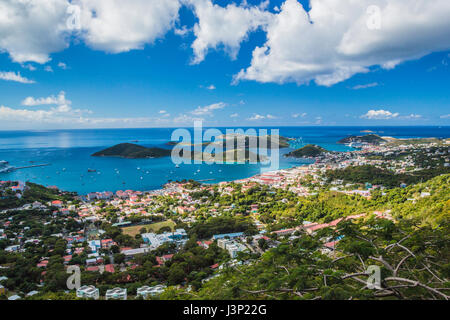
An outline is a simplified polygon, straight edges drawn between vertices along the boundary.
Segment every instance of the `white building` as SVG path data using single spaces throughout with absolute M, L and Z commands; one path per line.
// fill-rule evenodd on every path
M 149 245 L 151 249 L 155 249 L 167 242 L 173 242 L 179 244 L 183 244 L 185 243 L 187 238 L 187 234 L 185 230 L 183 229 L 178 229 L 173 232 L 166 232 L 161 234 L 149 233 L 142 234 L 142 237 L 145 243 Z
M 157 296 L 164 292 L 166 286 L 162 285 L 158 285 L 153 287 L 145 286 L 142 287 L 137 289 L 137 296 L 141 296 L 145 299 L 149 296 Z
M 106 300 L 127 300 L 127 289 L 118 288 L 118 287 L 116 288 L 107 290 L 106 294 L 105 296 Z
M 217 242 L 218 246 L 223 249 L 228 251 L 232 259 L 237 257 L 237 253 L 243 251 L 247 249 L 244 245 L 233 240 L 225 239 L 218 239 Z
M 99 298 L 99 289 L 91 285 L 89 286 L 83 286 L 78 289 L 77 288 L 76 294 L 78 298 L 86 298 L 98 300 Z

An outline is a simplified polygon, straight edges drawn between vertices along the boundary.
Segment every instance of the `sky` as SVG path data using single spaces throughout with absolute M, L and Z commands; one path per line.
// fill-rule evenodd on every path
M 25 130 L 71 128 L 181 127 L 192 126 L 195 120 L 202 120 L 204 125 L 212 127 L 241 126 L 387 126 L 450 125 L 450 2 L 446 0 L 309 0 L 256 0 L 252 1 L 172 0 L 0 0 L 0 130 Z

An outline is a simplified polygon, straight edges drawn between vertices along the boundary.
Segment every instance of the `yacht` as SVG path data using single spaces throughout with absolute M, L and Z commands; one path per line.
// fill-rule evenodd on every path
M 13 167 L 8 164 L 10 163 L 4 160 L 0 160 L 0 173 L 7 173 L 13 171 L 14 169 Z

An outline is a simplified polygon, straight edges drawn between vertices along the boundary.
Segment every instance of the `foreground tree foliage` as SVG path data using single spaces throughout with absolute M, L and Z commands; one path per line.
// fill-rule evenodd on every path
M 231 267 L 220 276 L 208 282 L 197 292 L 170 290 L 165 293 L 164 297 L 170 299 L 325 299 L 450 299 L 450 242 L 448 221 L 437 228 L 420 227 L 411 221 L 399 223 L 373 217 L 363 221 L 353 222 L 349 221 L 341 222 L 335 230 L 324 230 L 314 236 L 304 234 L 291 243 L 284 243 L 266 252 L 259 260 L 249 261 L 248 265 Z M 336 247 L 334 252 L 324 251 L 323 238 L 341 238 Z M 380 270 L 380 283 L 375 282 L 374 266 Z

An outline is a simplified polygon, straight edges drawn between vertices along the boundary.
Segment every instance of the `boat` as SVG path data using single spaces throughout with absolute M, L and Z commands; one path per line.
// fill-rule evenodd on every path
M 180 168 L 180 166 L 178 164 L 174 167 L 179 168 Z
M 88 169 L 87 171 L 91 173 L 96 172 L 96 170 L 94 169 Z

